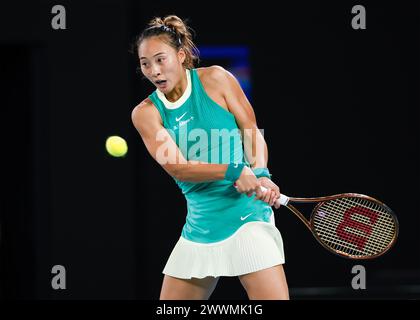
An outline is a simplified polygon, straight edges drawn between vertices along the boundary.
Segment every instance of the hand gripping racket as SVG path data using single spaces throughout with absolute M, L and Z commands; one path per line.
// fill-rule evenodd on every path
M 365 195 L 353 193 L 346 193 L 329 196 L 314 198 L 299 198 L 289 197 L 282 194 L 276 203 L 285 206 L 297 216 L 307 227 L 322 246 L 328 250 L 340 256 L 352 259 L 371 259 L 381 256 L 393 246 L 397 238 L 399 227 L 398 221 L 392 210 L 383 203 L 371 197 Z M 309 220 L 307 220 L 301 212 L 294 207 L 291 203 L 317 203 L 313 209 Z M 261 187 L 263 193 L 267 188 Z

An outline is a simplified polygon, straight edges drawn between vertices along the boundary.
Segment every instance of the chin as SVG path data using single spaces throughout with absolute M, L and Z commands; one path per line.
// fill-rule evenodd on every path
M 162 93 L 166 94 L 171 92 L 172 88 L 167 87 L 165 88 L 160 89 L 162 88 L 158 88 Z

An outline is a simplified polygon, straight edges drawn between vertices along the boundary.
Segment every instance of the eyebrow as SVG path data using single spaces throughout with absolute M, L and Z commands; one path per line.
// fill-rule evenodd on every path
M 165 54 L 165 52 L 159 52 L 154 55 L 152 56 L 154 57 L 161 54 Z M 143 59 L 148 59 L 145 57 L 141 57 L 140 60 Z

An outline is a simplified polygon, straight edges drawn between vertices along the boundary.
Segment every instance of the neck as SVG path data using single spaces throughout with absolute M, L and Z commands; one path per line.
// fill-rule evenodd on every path
M 187 80 L 186 71 L 187 70 L 183 69 L 182 75 L 180 80 L 175 86 L 173 90 L 169 93 L 165 95 L 168 101 L 173 102 L 177 101 L 182 95 L 185 91 L 187 87 Z

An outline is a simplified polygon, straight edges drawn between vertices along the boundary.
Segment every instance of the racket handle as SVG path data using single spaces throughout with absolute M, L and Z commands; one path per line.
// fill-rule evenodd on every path
M 289 197 L 285 196 L 287 195 L 281 194 L 279 199 L 277 201 L 281 202 L 280 203 L 280 205 L 286 206 L 287 205 L 289 201 Z
M 276 200 L 276 204 L 278 205 L 279 204 L 285 206 L 287 205 L 289 201 L 289 197 L 285 196 L 287 195 L 281 194 L 279 199 Z M 262 186 L 260 187 L 263 192 L 265 192 L 267 189 L 264 187 Z M 237 188 L 236 183 L 234 183 L 234 187 Z
M 285 196 L 287 195 L 281 194 L 280 193 L 280 198 L 276 200 L 276 204 L 279 204 L 285 206 L 287 205 L 289 201 L 289 197 Z M 264 187 L 262 186 L 260 187 L 263 192 L 265 192 L 267 189 Z

